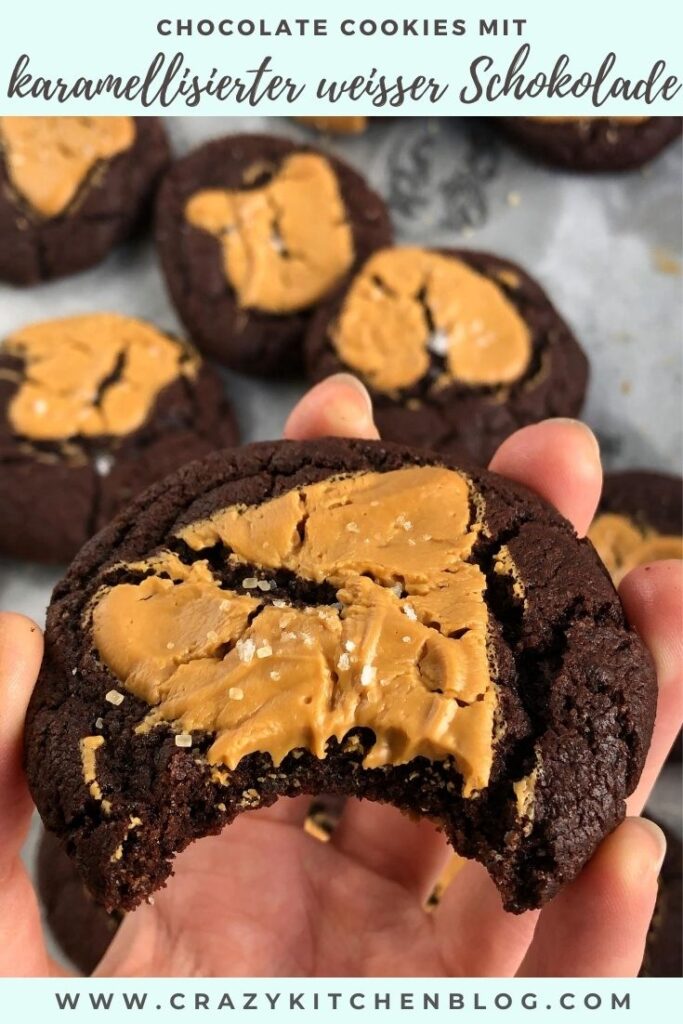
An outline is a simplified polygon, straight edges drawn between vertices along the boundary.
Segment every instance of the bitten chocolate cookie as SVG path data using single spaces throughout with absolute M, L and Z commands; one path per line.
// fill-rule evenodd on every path
M 175 164 L 165 178 L 160 191 L 157 210 L 157 242 L 170 294 L 189 332 L 201 350 L 234 369 L 255 374 L 290 373 L 300 365 L 303 338 L 313 309 L 369 254 L 392 240 L 387 208 L 356 171 L 328 155 L 277 137 L 238 135 L 208 143 Z
M 628 572 L 637 566 L 662 559 L 683 558 L 683 480 L 676 476 L 653 472 L 636 470 L 606 474 L 599 507 L 588 535 L 617 586 Z
M 237 436 L 234 418 L 224 398 L 221 376 L 203 363 L 193 348 L 143 321 L 106 312 L 32 324 L 15 332 L 0 345 L 0 554 L 42 562 L 69 561 L 84 543 L 145 487 L 192 459 L 234 442 Z
M 519 486 L 481 470 L 466 470 L 426 453 L 373 442 L 332 440 L 268 443 L 210 455 L 149 490 L 83 550 L 55 591 L 48 614 L 46 658 L 26 717 L 25 758 L 30 787 L 46 826 L 64 840 L 90 890 L 109 909 L 134 907 L 169 877 L 173 856 L 193 840 L 219 831 L 242 811 L 271 804 L 280 795 L 328 793 L 385 801 L 438 822 L 459 854 L 485 863 L 510 911 L 540 906 L 576 874 L 602 837 L 624 817 L 624 798 L 636 786 L 651 734 L 657 691 L 649 655 L 626 623 L 613 586 L 592 548 L 550 507 Z
M 549 416 L 575 416 L 582 407 L 588 375 L 587 360 L 577 341 L 540 286 L 516 265 L 489 254 L 473 251 L 396 248 L 374 253 L 347 287 L 314 316 L 305 345 L 309 376 L 315 381 L 344 369 L 361 377 L 372 395 L 377 424 L 383 438 L 444 451 L 461 452 L 483 464 L 488 461 L 499 444 L 516 429 Z
M 683 973 L 683 891 L 682 877 L 683 869 L 683 849 L 679 835 L 675 835 L 669 828 L 658 822 L 666 836 L 667 850 L 660 874 L 657 900 L 647 939 L 644 958 L 640 973 L 644 977 L 681 977 Z
M 27 285 L 81 271 L 103 259 L 112 248 L 130 235 L 148 206 L 155 185 L 170 156 L 162 124 L 157 118 L 105 117 L 0 117 L 0 277 L 14 284 Z
M 610 118 L 592 117 L 531 117 L 502 118 L 499 122 L 507 135 L 533 156 L 545 163 L 580 171 L 619 171 L 641 167 L 655 157 L 671 142 L 681 134 L 682 119 L 677 117 L 614 117 Z
M 81 971 L 87 975 L 92 973 L 104 955 L 117 931 L 122 915 L 117 913 L 109 914 L 94 900 L 85 887 L 72 861 L 68 856 L 63 845 L 53 834 L 47 832 L 42 835 L 38 849 L 37 870 L 37 887 L 44 919 L 52 937 L 64 955 Z

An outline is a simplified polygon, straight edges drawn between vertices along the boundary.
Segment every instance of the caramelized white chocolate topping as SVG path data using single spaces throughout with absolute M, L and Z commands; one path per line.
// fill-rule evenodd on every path
M 121 436 L 131 432 L 143 424 L 161 390 L 181 376 L 195 377 L 198 364 L 196 357 L 183 345 L 144 321 L 109 313 L 97 313 L 29 325 L 11 335 L 2 346 L 3 354 L 14 356 L 24 364 L 19 386 L 8 407 L 8 417 L 14 433 L 33 441 L 61 441 L 75 436 L 88 437 L 106 435 Z
M 185 214 L 190 224 L 218 238 L 221 242 L 225 274 L 242 307 L 275 314 L 286 314 L 307 308 L 323 297 L 350 270 L 354 257 L 353 237 L 335 173 L 327 160 L 315 154 L 299 153 L 287 158 L 272 179 L 262 186 L 243 190 L 210 189 L 197 192 L 186 203 Z
M 370 768 L 401 764 L 421 755 L 434 761 L 453 757 L 468 797 L 488 784 L 492 763 L 497 692 L 489 657 L 485 577 L 471 555 L 483 525 L 472 511 L 469 482 L 461 473 L 437 467 L 412 467 L 385 473 L 364 472 L 307 485 L 255 506 L 231 505 L 177 531 L 196 559 L 189 566 L 169 550 L 127 569 L 151 574 L 137 582 L 123 582 L 98 592 L 91 611 L 93 638 L 99 655 L 124 688 L 151 706 L 141 727 L 144 731 L 164 721 L 183 733 L 197 731 L 213 735 L 208 762 L 233 769 L 246 754 L 267 751 L 277 766 L 289 752 L 303 747 L 323 759 L 329 739 L 341 740 L 356 726 L 372 730 L 375 738 L 363 762 Z M 333 604 L 307 604 L 292 587 L 288 601 L 269 597 L 276 573 L 283 570 L 310 586 L 331 584 L 337 599 Z M 223 548 L 232 584 L 222 587 L 201 552 Z
M 531 337 L 527 325 L 497 283 L 476 272 L 460 260 L 423 249 L 401 248 L 382 250 L 371 257 L 353 281 L 330 335 L 341 361 L 362 375 L 375 390 L 387 392 L 412 386 L 424 376 L 430 365 L 430 351 L 445 357 L 447 380 L 472 385 L 511 385 L 525 373 L 531 357 Z
M 0 117 L 0 145 L 10 181 L 18 194 L 36 211 L 45 218 L 53 218 L 63 213 L 74 199 L 86 179 L 99 162 L 107 160 L 131 148 L 135 139 L 135 121 L 129 117 Z
M 617 586 L 625 575 L 637 566 L 664 559 L 683 559 L 683 538 L 675 535 L 664 535 L 650 529 L 642 528 L 628 516 L 611 513 L 601 513 L 594 520 L 588 532 L 588 536 Z

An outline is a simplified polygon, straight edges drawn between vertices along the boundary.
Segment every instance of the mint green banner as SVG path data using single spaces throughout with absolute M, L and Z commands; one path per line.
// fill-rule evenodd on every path
M 258 1024 L 295 1021 L 343 1024 L 367 1020 L 413 1024 L 449 1022 L 506 1022 L 510 1024 L 545 1022 L 576 1024 L 622 1021 L 626 1024 L 667 1024 L 680 1019 L 682 982 L 668 979 L 536 979 L 514 980 L 350 979 L 280 980 L 238 979 L 107 980 L 97 981 L 0 981 L 0 1011 L 3 1020 L 54 1022 L 105 1020 L 110 1024 L 144 1020 L 162 1024 L 172 1021 L 246 1021 Z
M 88 0 L 27 0 L 4 7 L 0 37 L 0 113 L 129 113 L 403 115 L 407 114 L 586 115 L 683 114 L 683 4 L 660 0 L 635 5 L 612 0 L 549 3 L 545 0 L 379 0 L 321 4 L 318 0 L 122 0 L 110 5 Z

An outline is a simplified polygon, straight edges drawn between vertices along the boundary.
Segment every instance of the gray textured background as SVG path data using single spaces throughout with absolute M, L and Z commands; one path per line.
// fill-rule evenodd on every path
M 679 141 L 644 171 L 604 176 L 574 175 L 534 165 L 496 135 L 495 129 L 484 121 L 457 119 L 395 119 L 374 121 L 363 137 L 317 141 L 354 164 L 391 203 L 398 241 L 488 249 L 521 263 L 543 284 L 589 354 L 593 372 L 584 417 L 599 434 L 607 467 L 642 466 L 680 472 L 682 441 L 681 401 L 683 292 L 681 274 L 682 224 L 682 148 Z M 101 309 L 144 316 L 169 329 L 180 329 L 167 297 L 149 239 L 119 249 L 104 264 L 75 278 L 24 291 L 0 285 L 0 338 L 29 321 Z M 261 382 L 226 374 L 226 385 L 235 402 L 244 440 L 276 437 L 293 402 L 304 391 L 304 383 Z M 309 130 L 280 118 L 170 118 L 167 122 L 176 154 L 181 154 L 205 139 L 236 131 L 266 131 L 311 141 Z M 59 572 L 0 560 L 0 608 L 22 611 L 42 622 L 50 592 Z M 681 772 L 670 768 L 659 782 L 652 809 L 679 830 L 681 817 Z M 26 849 L 31 861 L 36 829 Z

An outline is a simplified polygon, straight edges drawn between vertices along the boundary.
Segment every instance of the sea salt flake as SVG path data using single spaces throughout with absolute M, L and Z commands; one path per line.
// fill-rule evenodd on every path
M 272 601 L 272 605 L 277 608 L 281 608 L 286 607 L 286 603 L 284 600 L 280 599 L 275 599 Z
M 243 589 L 257 589 L 259 581 L 254 577 L 250 577 L 243 579 L 242 584 Z
M 270 645 L 264 643 L 256 652 L 257 657 L 261 659 L 269 657 L 272 655 L 272 649 Z
M 448 335 L 443 330 L 435 330 L 430 337 L 427 344 L 429 351 L 436 355 L 441 356 L 447 355 L 449 348 L 449 342 Z
M 376 668 L 370 665 L 364 665 L 361 672 L 360 679 L 360 685 L 367 686 L 374 682 L 376 677 Z
M 175 647 L 175 643 L 171 641 L 170 641 L 166 644 L 166 648 L 169 650 L 173 650 Z
M 402 638 L 402 642 L 406 643 L 410 643 L 412 638 L 408 635 L 404 635 Z
M 209 630 L 206 635 L 207 640 L 212 643 L 215 643 L 218 639 L 218 634 L 213 630 Z
M 95 728 L 100 729 L 102 729 L 104 725 L 104 721 L 102 717 L 98 717 L 95 721 Z
M 341 671 L 348 671 L 350 667 L 350 659 L 348 654 L 342 653 L 339 658 L 337 664 L 337 668 Z
M 271 680 L 275 681 L 279 681 L 281 677 L 281 673 L 276 670 L 274 670 L 270 672 L 270 676 Z
M 259 589 L 264 592 L 267 592 L 274 588 L 276 584 L 272 581 L 266 580 L 259 580 L 257 584 Z
M 228 695 L 230 699 L 238 701 L 242 700 L 244 696 L 244 693 L 242 689 L 238 687 L 230 687 L 228 691 Z
M 175 735 L 175 746 L 182 748 L 190 748 L 192 745 L 192 738 L 191 734 L 187 733 L 180 733 Z
M 409 604 L 405 604 L 403 607 L 403 611 L 407 618 L 413 621 L 417 621 L 417 615 L 413 607 Z
M 358 524 L 354 522 L 350 522 L 346 524 L 346 531 L 353 533 L 359 533 L 360 531 Z
M 109 475 L 114 464 L 114 459 L 111 455 L 99 453 L 101 454 L 96 455 L 94 461 L 96 474 L 102 477 L 105 477 Z
M 248 638 L 246 639 L 237 641 L 235 646 L 238 654 L 239 660 L 244 663 L 250 663 L 252 660 L 256 649 L 256 645 L 252 639 Z
M 355 642 L 351 640 L 347 640 L 345 643 L 345 647 L 346 651 L 351 652 L 355 650 L 356 648 L 356 644 Z
M 219 610 L 223 611 L 227 611 L 229 609 L 230 605 L 230 601 L 227 599 L 222 599 L 219 605 Z
M 119 706 L 124 700 L 124 695 L 115 689 L 111 689 L 105 696 L 105 700 L 115 706 Z

